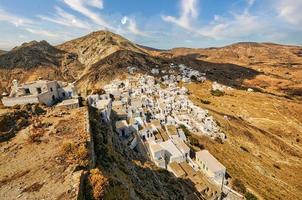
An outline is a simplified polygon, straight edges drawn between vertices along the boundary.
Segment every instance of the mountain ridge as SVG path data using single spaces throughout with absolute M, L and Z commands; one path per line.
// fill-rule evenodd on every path
M 298 46 L 284 45 L 268 43 L 242 42 L 229 45 L 223 47 L 207 48 L 175 48 L 168 50 L 161 50 L 136 44 L 117 34 L 107 31 L 96 31 L 79 38 L 68 41 L 56 46 L 51 45 L 45 41 L 34 41 L 23 44 L 0 56 L 0 69 L 9 75 L 17 69 L 31 69 L 31 74 L 25 73 L 22 77 L 22 81 L 37 79 L 40 73 L 33 73 L 38 75 L 34 76 L 32 71 L 36 71 L 41 67 L 46 70 L 51 70 L 53 75 L 49 76 L 41 76 L 53 79 L 64 79 L 87 83 L 92 81 L 84 81 L 83 77 L 103 77 L 103 75 L 93 73 L 105 73 L 104 70 L 91 70 L 91 68 L 96 69 L 95 64 L 100 63 L 99 68 L 111 66 L 110 70 L 124 72 L 127 67 L 133 65 L 139 67 L 146 68 L 146 63 L 143 57 L 150 61 L 149 72 L 151 68 L 163 63 L 171 63 L 192 65 L 198 70 L 204 73 L 208 73 L 209 78 L 214 81 L 217 76 L 217 81 L 232 87 L 245 88 L 250 87 L 257 88 L 261 91 L 278 95 L 282 95 L 301 94 L 296 90 L 301 83 L 302 77 L 300 70 L 302 66 L 302 47 Z M 243 71 L 235 69 L 251 69 L 255 75 L 251 77 L 247 74 L 239 75 Z M 5 78 L 5 83 L 0 84 L 7 88 L 11 82 L 11 78 Z M 231 77 L 242 77 L 243 81 L 237 82 Z M 101 85 L 102 80 L 98 80 L 98 85 Z M 116 57 L 120 54 L 125 57 Z M 18 75 L 14 75 L 13 78 L 18 78 Z M 228 70 L 234 69 L 235 73 Z M 225 76 L 230 78 L 228 80 L 223 77 Z M 110 61 L 110 63 L 102 62 L 103 61 Z M 113 56 L 116 59 L 112 61 Z

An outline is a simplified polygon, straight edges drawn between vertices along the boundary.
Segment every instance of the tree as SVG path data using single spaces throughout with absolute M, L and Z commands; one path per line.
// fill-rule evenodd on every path
M 246 192 L 245 195 L 246 200 L 257 200 L 258 198 L 253 194 L 249 192 Z

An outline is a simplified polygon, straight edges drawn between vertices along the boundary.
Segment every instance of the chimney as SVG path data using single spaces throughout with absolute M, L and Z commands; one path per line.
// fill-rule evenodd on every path
M 16 93 L 18 89 L 18 82 L 15 78 L 12 82 L 12 91 L 13 89 Z

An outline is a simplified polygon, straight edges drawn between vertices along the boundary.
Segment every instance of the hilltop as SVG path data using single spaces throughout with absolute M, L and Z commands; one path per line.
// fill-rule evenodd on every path
M 89 66 L 118 51 L 122 50 L 126 50 L 140 53 L 144 53 L 143 49 L 126 39 L 121 36 L 108 31 L 97 31 L 99 32 L 94 32 L 87 35 L 86 36 L 69 41 L 57 46 L 57 48 L 63 51 L 73 53 L 77 55 L 80 62 L 85 65 Z

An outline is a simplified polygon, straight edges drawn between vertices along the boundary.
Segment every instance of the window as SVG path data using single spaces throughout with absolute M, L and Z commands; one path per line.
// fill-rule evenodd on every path
M 30 94 L 30 92 L 29 88 L 25 88 L 25 94 Z
M 41 88 L 36 88 L 36 89 L 39 95 L 42 91 Z
M 51 87 L 50 86 L 50 91 L 53 92 L 53 88 Z

